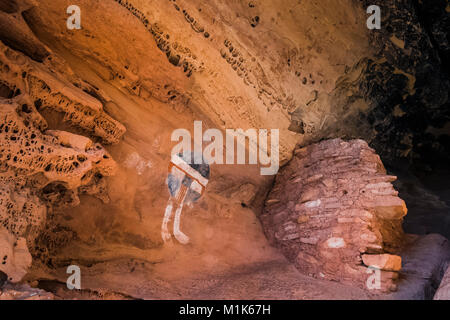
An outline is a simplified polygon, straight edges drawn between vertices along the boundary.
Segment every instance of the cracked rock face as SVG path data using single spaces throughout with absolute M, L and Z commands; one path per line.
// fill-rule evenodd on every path
M 402 221 L 407 212 L 404 201 L 399 198 L 391 183 L 397 177 L 387 175 L 379 156 L 362 140 L 346 141 L 335 139 L 308 146 L 295 151 L 295 156 L 288 165 L 283 168 L 277 177 L 275 185 L 270 193 L 261 219 L 266 233 L 271 242 L 282 250 L 301 272 L 317 277 L 337 281 L 355 283 L 366 289 L 368 267 L 381 270 L 381 277 L 384 290 L 395 290 L 394 282 L 398 277 L 398 273 L 401 269 L 401 258 L 395 254 L 402 245 L 403 238 Z

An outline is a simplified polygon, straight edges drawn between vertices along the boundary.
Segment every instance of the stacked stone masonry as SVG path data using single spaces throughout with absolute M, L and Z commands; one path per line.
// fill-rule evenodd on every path
M 402 245 L 403 234 L 401 223 L 407 211 L 404 201 L 399 198 L 391 183 L 397 177 L 388 175 L 378 155 L 363 140 L 354 140 L 347 142 L 339 139 L 325 141 L 296 150 L 293 158 L 288 165 L 281 169 L 274 186 L 267 199 L 264 211 L 261 217 L 265 232 L 271 242 L 282 250 L 301 272 L 319 278 L 353 284 L 367 289 L 374 288 L 383 291 L 396 290 L 395 281 L 401 268 L 401 257 L 395 254 Z M 376 272 L 380 275 L 380 282 L 372 283 L 370 276 Z

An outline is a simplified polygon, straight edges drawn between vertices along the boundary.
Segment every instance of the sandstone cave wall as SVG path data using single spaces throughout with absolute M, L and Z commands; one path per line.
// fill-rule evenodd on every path
M 445 154 L 448 143 L 448 75 L 441 71 L 446 62 L 447 46 L 442 34 L 447 20 L 442 2 L 436 1 L 440 10 L 410 0 L 377 2 L 385 9 L 382 31 L 369 32 L 366 27 L 365 1 L 335 0 L 324 6 L 322 2 L 286 0 L 281 7 L 278 1 L 105 1 L 78 0 L 82 13 L 82 30 L 67 30 L 66 25 L 68 1 L 0 1 L 0 91 L 3 122 L 1 137 L 2 155 L 0 159 L 3 209 L 0 218 L 10 235 L 25 238 L 33 255 L 49 262 L 48 251 L 61 248 L 78 235 L 69 227 L 53 223 L 62 218 L 58 209 L 80 205 L 79 194 L 93 194 L 105 202 L 114 194 L 112 207 L 102 207 L 93 201 L 73 212 L 84 221 L 71 224 L 74 229 L 89 234 L 93 228 L 102 235 L 83 235 L 84 246 L 97 245 L 103 240 L 113 239 L 128 250 L 160 248 L 160 244 L 146 237 L 147 233 L 159 236 L 159 211 L 164 205 L 158 191 L 163 189 L 169 143 L 156 134 L 169 136 L 171 130 L 203 118 L 209 127 L 228 128 L 278 128 L 281 132 L 281 157 L 284 163 L 290 159 L 297 144 L 301 146 L 327 138 L 364 138 L 387 160 L 420 158 L 430 150 Z M 371 249 L 355 239 L 347 239 L 351 251 L 339 254 L 344 270 L 335 270 L 336 266 L 324 264 L 324 276 L 329 278 L 332 271 L 359 284 L 364 270 L 362 253 L 390 258 L 401 236 L 400 223 L 404 208 L 390 184 L 392 177 L 386 176 L 380 161 L 367 146 L 355 145 L 370 154 L 369 179 L 376 175 L 374 191 L 394 202 L 395 212 L 361 207 L 356 203 L 345 203 L 346 209 L 375 210 L 374 219 L 349 224 L 346 216 L 336 223 L 336 210 L 322 222 L 340 226 L 345 236 L 369 227 L 377 231 Z M 228 203 L 250 206 L 256 193 L 262 199 L 268 184 L 257 184 L 252 172 L 224 170 L 214 177 L 216 184 L 211 184 L 212 193 L 199 210 L 204 216 L 205 230 L 215 218 L 212 212 L 235 219 L 236 225 L 243 225 L 231 212 L 241 212 Z M 269 205 L 284 206 L 295 217 L 288 227 L 292 231 L 304 226 L 321 234 L 316 244 L 313 236 L 281 240 L 310 252 L 314 259 L 330 262 L 319 250 L 311 249 L 331 233 L 298 215 L 290 201 L 302 201 L 297 193 L 294 199 Z M 139 151 L 136 163 L 144 163 L 141 173 L 132 175 L 126 164 L 129 153 Z M 52 113 L 58 114 L 66 126 L 63 131 L 48 125 Z M 118 167 L 117 187 L 109 191 L 105 177 L 115 173 Z M 398 264 L 385 272 L 387 289 L 396 276 Z M 311 262 L 305 272 L 320 275 L 322 268 Z M 360 197 L 356 188 L 341 198 Z M 104 145 L 120 143 L 109 148 L 117 156 L 115 161 Z M 245 227 L 255 222 L 247 215 Z M 303 178 L 293 184 L 303 188 Z M 59 258 L 64 263 L 73 252 Z M 109 212 L 121 212 L 121 220 Z M 297 165 L 300 152 L 290 164 Z M 430 14 L 441 17 L 433 23 Z M 352 159 L 344 154 L 343 163 Z M 390 212 L 393 216 L 377 219 Z M 335 197 L 320 189 L 330 199 Z M 149 207 L 155 210 L 146 216 Z M 108 230 L 110 238 L 102 237 Z M 8 250 L 15 246 L 9 241 Z

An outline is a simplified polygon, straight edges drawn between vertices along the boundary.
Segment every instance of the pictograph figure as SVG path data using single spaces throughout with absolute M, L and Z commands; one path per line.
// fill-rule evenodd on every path
M 163 241 L 166 242 L 171 239 L 171 235 L 168 230 L 168 225 L 171 218 L 173 210 L 175 209 L 175 215 L 173 225 L 173 236 L 181 243 L 186 245 L 189 241 L 189 237 L 184 234 L 180 229 L 180 220 L 183 206 L 197 201 L 205 191 L 210 174 L 210 167 L 204 160 L 202 156 L 189 152 L 190 153 L 178 154 L 173 154 L 169 166 L 169 173 L 167 181 L 170 195 L 163 219 L 161 232 Z M 193 161 L 197 155 L 200 161 Z M 194 164 L 196 162 L 201 164 Z

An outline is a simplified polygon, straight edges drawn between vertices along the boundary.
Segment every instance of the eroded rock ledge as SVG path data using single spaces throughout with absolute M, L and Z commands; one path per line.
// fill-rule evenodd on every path
M 347 142 L 340 139 L 326 141 L 296 150 L 294 158 L 277 176 L 276 183 L 267 200 L 264 212 L 261 218 L 265 232 L 272 243 L 279 247 L 301 272 L 315 277 L 347 283 L 351 283 L 365 288 L 370 271 L 368 267 L 381 269 L 382 290 L 395 290 L 395 281 L 401 268 L 401 258 L 396 254 L 402 245 L 403 234 L 401 223 L 407 211 L 404 201 L 399 198 L 391 183 L 397 177 L 388 175 L 379 157 L 363 140 L 354 140 Z

